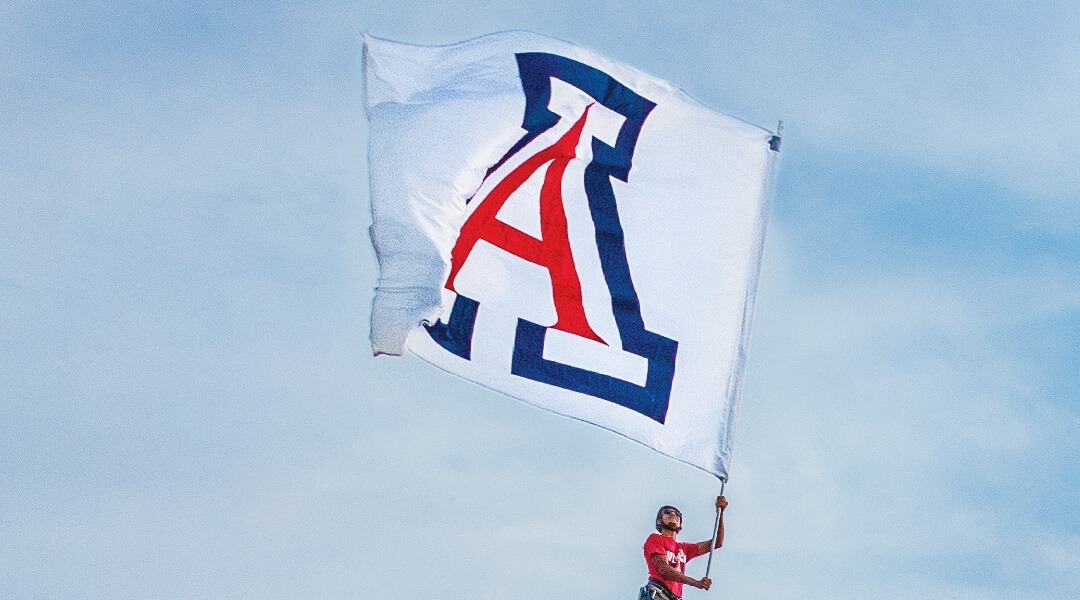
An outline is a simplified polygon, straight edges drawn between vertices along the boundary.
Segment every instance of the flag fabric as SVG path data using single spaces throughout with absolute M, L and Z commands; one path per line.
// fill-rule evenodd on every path
M 765 228 L 767 199 L 779 139 L 774 133 L 708 109 L 671 84 L 602 57 L 582 47 L 529 32 L 503 32 L 452 45 L 428 48 L 365 37 L 364 61 L 372 219 L 371 234 L 380 269 L 370 320 L 373 353 L 399 355 L 407 350 L 449 372 L 550 411 L 599 425 L 726 480 Z

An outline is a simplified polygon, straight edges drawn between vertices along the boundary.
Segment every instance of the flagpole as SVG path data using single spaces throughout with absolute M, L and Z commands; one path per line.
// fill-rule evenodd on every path
M 709 542 L 710 548 L 705 577 L 708 577 L 711 566 L 712 559 L 715 548 L 715 541 L 719 528 L 721 516 L 721 510 L 719 506 L 716 507 L 716 517 L 712 537 Z M 720 496 L 723 496 L 724 492 L 724 487 L 726 484 L 726 480 L 722 480 Z

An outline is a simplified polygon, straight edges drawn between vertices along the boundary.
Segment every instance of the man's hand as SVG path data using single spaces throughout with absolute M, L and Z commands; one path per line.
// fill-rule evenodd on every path
M 711 578 L 706 577 L 696 581 L 690 584 L 694 587 L 701 589 L 706 590 L 710 589 L 711 585 Z
M 724 496 L 718 496 L 716 502 L 716 506 L 722 513 L 728 505 L 728 502 Z

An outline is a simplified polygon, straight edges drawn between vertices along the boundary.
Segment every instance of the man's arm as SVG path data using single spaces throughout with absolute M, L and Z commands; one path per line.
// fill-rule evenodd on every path
M 724 496 L 718 496 L 716 502 L 716 506 L 719 511 L 719 520 L 716 537 L 714 542 L 710 540 L 703 541 L 698 544 L 698 555 L 710 552 L 710 544 L 715 543 L 715 548 L 719 548 L 722 546 L 724 537 L 724 528 L 723 515 L 728 503 Z
M 663 580 L 669 581 L 678 582 L 700 589 L 708 590 L 711 584 L 711 580 L 707 577 L 700 580 L 694 579 L 683 574 L 670 566 L 666 561 L 664 556 L 658 553 L 650 555 L 650 559 Z

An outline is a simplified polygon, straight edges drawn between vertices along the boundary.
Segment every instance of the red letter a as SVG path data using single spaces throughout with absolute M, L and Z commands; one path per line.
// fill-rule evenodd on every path
M 562 195 L 562 178 L 568 164 L 575 157 L 577 145 L 587 118 L 590 105 L 570 130 L 552 145 L 540 151 L 515 168 L 493 188 L 464 223 L 451 254 L 451 270 L 445 287 L 453 292 L 456 277 L 478 241 L 482 239 L 503 250 L 547 269 L 550 276 L 557 319 L 553 328 L 606 344 L 589 325 L 584 312 L 580 282 L 571 252 Z M 540 193 L 541 241 L 497 219 L 497 214 L 509 196 L 528 180 L 532 174 L 549 162 Z

